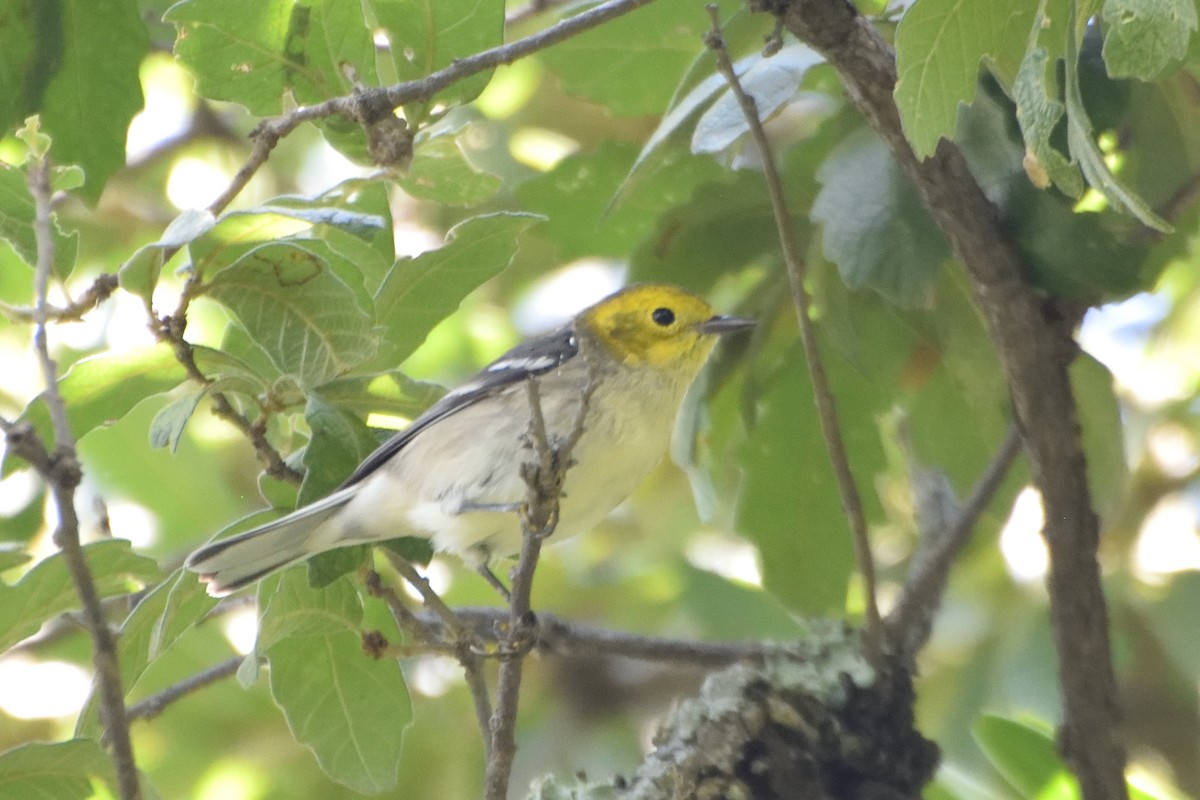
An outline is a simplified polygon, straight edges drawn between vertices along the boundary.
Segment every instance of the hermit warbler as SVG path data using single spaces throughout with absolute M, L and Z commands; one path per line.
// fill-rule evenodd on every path
M 589 380 L 592 390 L 562 490 L 556 538 L 589 530 L 632 492 L 664 455 L 683 398 L 721 334 L 750 327 L 752 320 L 716 315 L 707 302 L 673 285 L 651 284 L 629 287 L 580 312 L 566 327 L 516 346 L 445 397 L 365 459 L 339 488 L 323 499 L 253 530 L 204 546 L 191 555 L 185 566 L 201 575 L 213 595 L 230 593 L 282 568 L 334 548 L 410 536 L 428 537 L 437 550 L 455 553 L 480 570 L 493 558 L 517 554 L 522 536 L 518 510 L 527 493 L 519 465 L 534 460 L 529 434 L 531 407 L 525 379 L 536 375 L 548 442 L 562 441 L 572 434 Z

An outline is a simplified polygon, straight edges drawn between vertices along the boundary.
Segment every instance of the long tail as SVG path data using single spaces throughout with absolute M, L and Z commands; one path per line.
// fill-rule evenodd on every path
M 357 487 L 348 487 L 319 501 L 272 522 L 235 536 L 208 544 L 191 554 L 185 564 L 185 568 L 198 573 L 208 585 L 208 594 L 218 597 L 226 595 L 244 587 L 273 572 L 345 543 L 332 536 L 314 536 L 322 525 L 331 519 L 353 496 Z

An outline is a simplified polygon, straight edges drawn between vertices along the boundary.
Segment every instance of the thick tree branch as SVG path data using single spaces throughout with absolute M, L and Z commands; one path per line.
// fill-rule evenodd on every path
M 1127 797 L 1123 774 L 1125 756 L 1118 731 L 1117 693 L 1110 655 L 1107 613 L 1097 560 L 1098 522 L 1091 505 L 1077 410 L 1066 368 L 1077 350 L 1071 336 L 1071 315 L 1064 321 L 1024 280 L 1022 260 L 1002 229 L 999 215 L 972 176 L 959 149 L 943 139 L 932 158 L 918 160 L 906 140 L 892 93 L 896 82 L 895 53 L 846 0 L 751 0 L 751 8 L 777 14 L 789 31 L 821 53 L 839 73 L 850 98 L 890 148 L 967 270 L 976 302 L 983 312 L 1005 373 L 1022 438 L 1045 508 L 1045 534 L 1051 557 L 1049 584 L 1052 622 L 1064 703 L 1063 752 L 1079 779 L 1085 800 L 1113 800 Z
M 708 11 L 712 19 L 712 29 L 705 41 L 716 55 L 718 67 L 738 101 L 760 155 L 787 271 L 823 437 L 839 491 L 842 507 L 851 528 L 858 567 L 863 580 L 865 599 L 865 643 L 872 660 L 877 663 L 884 644 L 883 631 L 876 598 L 876 574 L 861 497 L 854 479 L 840 428 L 836 406 L 816 340 L 816 333 L 811 314 L 811 297 L 805 284 L 807 271 L 795 233 L 795 225 L 788 210 L 783 186 L 771 147 L 758 114 L 755 102 L 742 87 L 722 38 L 717 6 L 709 4 Z
M 34 309 L 34 345 L 46 387 L 43 398 L 50 412 L 55 444 L 52 454 L 39 442 L 36 447 L 28 439 L 37 435 L 30 431 L 22 431 L 26 446 L 40 452 L 33 463 L 40 464 L 43 477 L 49 483 L 60 520 L 53 540 L 59 546 L 81 604 L 83 618 L 92 640 L 96 683 L 100 698 L 106 738 L 111 745 L 121 800 L 140 800 L 141 793 L 129 730 L 115 638 L 106 621 L 97 589 L 83 552 L 73 495 L 82 475 L 66 408 L 58 389 L 57 367 L 49 352 L 46 327 L 50 312 L 47 302 L 48 286 L 55 256 L 51 212 L 50 166 L 47 157 L 31 162 L 29 166 L 29 187 L 35 203 L 34 229 L 37 245 Z

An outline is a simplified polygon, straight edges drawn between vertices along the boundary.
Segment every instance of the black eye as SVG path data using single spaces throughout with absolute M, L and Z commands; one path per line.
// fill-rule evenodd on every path
M 675 320 L 675 313 L 670 309 L 665 307 L 661 307 L 654 310 L 651 315 L 654 322 L 659 325 L 665 327 L 670 326 Z

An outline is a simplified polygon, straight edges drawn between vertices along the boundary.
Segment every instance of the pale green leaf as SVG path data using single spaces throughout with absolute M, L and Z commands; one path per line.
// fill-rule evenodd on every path
M 287 0 L 261 0 L 250 3 L 233 0 L 185 0 L 170 8 L 164 18 L 178 27 L 176 55 L 196 77 L 198 92 L 207 97 L 241 103 L 257 115 L 279 114 L 284 93 L 291 89 L 300 102 L 311 103 L 349 93 L 353 86 L 343 67 L 352 67 L 363 82 L 370 86 L 376 82 L 374 46 L 359 4 L 325 0 L 302 4 Z
M 266 653 L 281 641 L 290 638 L 305 638 L 331 635 L 356 628 L 362 618 L 362 606 L 359 598 L 349 581 L 338 581 L 319 589 L 309 587 L 304 570 L 293 569 L 279 573 L 278 584 L 261 616 L 256 650 L 261 653 Z
M 505 212 L 469 218 L 448 231 L 446 245 L 437 250 L 397 262 L 381 286 L 375 298 L 377 318 L 388 327 L 387 336 L 372 364 L 384 368 L 394 368 L 416 349 L 436 324 L 456 309 L 463 299 L 485 281 L 505 269 L 516 253 L 518 238 L 522 231 L 544 218 L 537 215 Z
M 1047 731 L 1027 723 L 989 714 L 979 718 L 971 729 L 986 757 L 1005 778 L 1024 798 L 1063 798 L 1078 797 L 1077 791 L 1064 794 L 1061 787 L 1070 779 L 1066 769 L 1058 755 L 1052 735 Z
M 711 26 L 707 16 L 693 0 L 660 0 L 594 28 L 544 51 L 540 56 L 558 77 L 566 91 L 587 97 L 605 106 L 616 116 L 660 114 L 670 101 L 678 81 L 702 46 L 701 36 Z
M 754 99 L 759 118 L 766 121 L 797 95 L 801 81 L 809 68 L 823 62 L 823 57 L 803 44 L 793 44 L 785 47 L 771 57 L 762 59 L 753 64 L 741 78 L 742 87 Z M 714 153 L 729 147 L 749 130 L 749 126 L 738 102 L 731 90 L 726 90 L 699 119 L 693 134 L 691 146 L 694 153 Z
M 456 60 L 502 44 L 504 28 L 504 3 L 490 0 L 364 0 L 379 27 L 386 32 L 389 41 L 392 66 L 398 81 L 416 80 L 451 65 Z M 468 102 L 478 96 L 490 79 L 492 71 L 488 70 L 451 85 L 436 96 L 445 104 L 456 104 Z
M 155 345 L 150 347 L 115 353 L 104 353 L 76 362 L 59 381 L 59 392 L 63 399 L 72 431 L 77 439 L 96 427 L 111 424 L 122 418 L 138 403 L 152 395 L 172 389 L 185 379 L 186 373 L 176 360 L 170 346 Z M 51 441 L 52 431 L 48 409 L 40 397 L 29 404 L 19 420 L 29 422 L 46 441 Z M 5 475 L 12 467 L 7 459 L 4 464 Z
M 455 136 L 444 135 L 419 143 L 407 174 L 397 178 L 397 182 L 412 197 L 458 206 L 473 206 L 490 199 L 499 189 L 501 182 L 498 177 L 478 170 L 469 163 Z
M 308 386 L 319 385 L 369 358 L 375 351 L 377 336 L 370 315 L 360 307 L 354 291 L 333 272 L 326 261 L 309 250 L 287 242 L 277 242 L 255 248 L 228 268 L 220 271 L 207 287 L 207 294 L 232 310 L 251 338 L 265 351 L 280 370 Z
M 1160 232 L 1168 233 L 1172 230 L 1171 226 L 1154 212 L 1144 200 L 1118 180 L 1109 168 L 1096 142 L 1080 89 L 1078 71 L 1078 50 L 1075 37 L 1068 35 L 1065 63 L 1065 96 L 1068 119 L 1067 132 L 1069 148 L 1073 159 L 1077 160 L 1084 177 L 1090 186 L 1102 193 L 1111 206 L 1117 209 L 1133 215 L 1145 225 Z M 1074 8 L 1070 20 L 1074 21 Z M 1075 27 L 1071 23 L 1069 31 Z
M 298 500 L 298 505 L 306 505 L 324 496 L 341 484 L 357 465 L 378 447 L 379 441 L 359 417 L 327 402 L 318 390 L 309 394 L 304 416 L 312 434 L 303 458 L 305 473 Z
M 169 403 L 158 411 L 150 426 L 149 437 L 150 446 L 156 448 L 169 447 L 172 453 L 176 452 L 185 427 L 206 392 L 200 391 L 191 391 Z
M 1036 48 L 1030 51 L 1022 62 L 1012 88 L 1012 95 L 1017 108 L 1016 114 L 1026 145 L 1025 170 L 1034 185 L 1043 189 L 1053 185 L 1070 197 L 1077 198 L 1083 193 L 1084 185 L 1078 169 L 1050 143 L 1053 132 L 1066 109 L 1054 96 L 1056 83 L 1047 81 L 1048 55 L 1046 49 Z
M 86 800 L 95 796 L 92 781 L 97 778 L 115 789 L 116 778 L 112 759 L 96 741 L 89 739 L 74 739 L 65 742 L 24 744 L 0 754 L 0 800 Z
M 81 192 L 91 201 L 97 200 L 109 176 L 124 164 L 127 125 L 143 105 L 139 68 L 150 43 L 135 0 L 68 0 L 55 4 L 42 21 L 53 30 L 40 41 L 57 51 L 40 55 L 46 62 L 37 65 L 50 71 L 26 82 L 26 110 L 40 112 L 42 130 L 53 138 L 51 156 L 55 163 L 82 165 L 88 179 Z
M 837 264 L 844 281 L 852 288 L 871 287 L 899 306 L 916 306 L 925 302 L 943 261 L 950 255 L 949 248 L 885 146 L 873 133 L 865 131 L 849 136 L 816 173 L 822 187 L 812 206 L 812 218 L 822 225 L 822 246 L 825 257 Z
M 10 585 L 0 582 L 0 651 L 6 650 L 15 643 L 35 633 L 44 622 L 62 613 L 79 607 L 79 601 L 62 555 L 57 553 L 39 562 L 15 583 Z M 84 545 L 83 551 L 101 597 L 128 593 L 138 586 L 160 579 L 161 573 L 155 561 L 133 553 L 127 540 L 113 539 Z
M 1115 78 L 1133 77 L 1149 81 L 1161 75 L 1172 61 L 1182 59 L 1187 53 L 1189 39 L 1198 26 L 1197 11 L 1194 0 L 1104 0 L 1101 13 L 1104 24 L 1104 39 L 1103 54 L 1109 75 Z
M 975 96 L 981 59 L 988 59 L 1003 84 L 1012 85 L 1034 21 L 1036 6 L 1033 2 L 998 3 L 987 0 L 922 0 L 911 5 L 901 20 L 896 33 L 897 68 L 898 74 L 895 96 L 906 135 L 920 159 L 932 154 L 940 138 L 952 136 L 955 129 L 958 105 L 971 103 Z
M 396 659 L 374 659 L 363 652 L 358 634 L 348 628 L 335 633 L 282 639 L 268 651 L 272 695 L 283 711 L 295 740 L 311 749 L 321 767 L 330 778 L 357 792 L 377 794 L 396 787 L 404 731 L 412 718 L 411 700 Z

